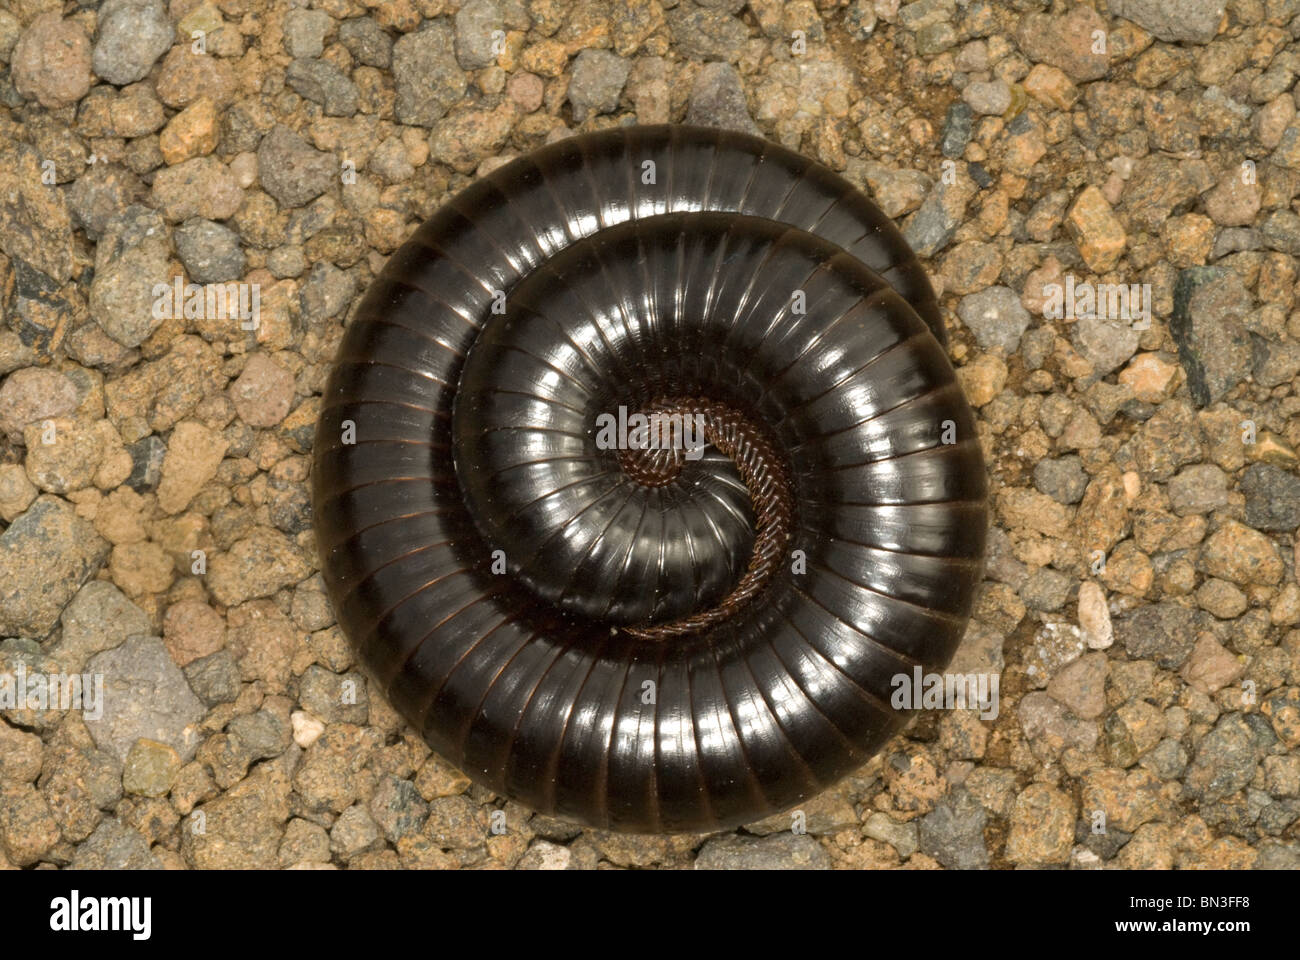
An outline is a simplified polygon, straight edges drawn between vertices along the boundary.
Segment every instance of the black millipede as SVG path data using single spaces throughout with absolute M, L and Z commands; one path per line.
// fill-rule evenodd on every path
M 734 827 L 798 805 L 865 763 L 911 716 L 891 706 L 892 677 L 945 668 L 961 640 L 983 570 L 988 484 L 974 419 L 947 357 L 944 325 L 930 281 L 894 225 L 865 195 L 827 168 L 778 145 L 737 132 L 669 125 L 612 129 L 557 141 L 498 168 L 455 195 L 393 254 L 349 321 L 326 388 L 314 446 L 313 506 L 323 574 L 340 623 L 373 679 L 433 749 L 480 784 L 537 811 L 603 828 L 639 832 L 696 832 Z M 597 426 L 652 420 L 700 427 L 694 446 L 603 442 Z

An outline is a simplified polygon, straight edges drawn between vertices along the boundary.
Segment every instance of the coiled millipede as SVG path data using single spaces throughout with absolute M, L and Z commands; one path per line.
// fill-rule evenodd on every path
M 347 327 L 324 397 L 314 450 L 314 514 L 325 579 L 340 623 L 381 690 L 435 750 L 477 782 L 535 810 L 600 827 L 644 833 L 731 828 L 795 806 L 866 762 L 910 717 L 890 705 L 891 677 L 946 667 L 962 637 L 983 567 L 987 479 L 973 418 L 946 355 L 943 322 L 929 281 L 892 222 L 851 184 L 809 159 L 753 136 L 689 126 L 620 127 L 558 141 L 489 173 L 451 199 L 392 256 Z M 645 422 L 655 423 L 702 436 L 647 450 Z

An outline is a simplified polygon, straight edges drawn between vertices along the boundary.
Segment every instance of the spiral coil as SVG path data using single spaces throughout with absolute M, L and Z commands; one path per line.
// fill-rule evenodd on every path
M 987 508 L 985 471 L 973 419 L 945 354 L 942 318 L 925 274 L 891 222 L 853 186 L 811 160 L 752 136 L 703 128 L 625 127 L 559 141 L 491 172 L 453 198 L 394 254 L 349 323 L 327 386 L 315 443 L 314 506 L 322 568 L 341 626 L 390 700 L 436 750 L 482 785 L 540 811 L 611 829 L 657 832 L 700 831 L 747 823 L 811 797 L 867 760 L 909 717 L 889 704 L 893 676 L 945 667 L 960 641 L 982 571 Z M 696 448 L 601 443 L 596 425 L 642 416 L 702 425 Z

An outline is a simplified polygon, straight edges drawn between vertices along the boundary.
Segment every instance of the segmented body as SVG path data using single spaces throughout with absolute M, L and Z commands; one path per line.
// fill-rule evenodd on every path
M 348 327 L 326 390 L 315 444 L 314 515 L 324 574 L 340 623 L 383 692 L 438 752 L 485 786 L 538 810 L 602 827 L 649 832 L 698 831 L 738 825 L 799 804 L 865 762 L 909 717 L 889 704 L 894 676 L 944 668 L 960 642 L 983 566 L 987 482 L 972 415 L 945 354 L 942 319 L 925 273 L 891 222 L 868 199 L 832 172 L 782 147 L 743 134 L 666 125 L 620 129 L 563 140 L 496 169 L 453 198 L 392 256 Z M 598 442 L 597 421 L 620 411 L 699 417 L 708 445 L 684 452 L 610 450 Z

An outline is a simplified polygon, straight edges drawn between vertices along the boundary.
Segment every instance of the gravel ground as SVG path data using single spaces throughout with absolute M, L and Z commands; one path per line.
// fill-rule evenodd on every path
M 0 24 L 0 638 L 0 677 L 85 672 L 106 678 L 103 710 L 0 708 L 0 865 L 50 867 L 647 868 L 1300 867 L 1300 586 L 1297 581 L 1300 312 L 1295 303 L 1300 237 L 1300 0 L 1100 0 L 1096 4 L 932 0 L 352 0 L 3 0 Z M 992 476 L 994 525 L 987 579 L 955 670 L 1000 675 L 998 714 L 929 710 L 859 773 L 804 807 L 805 833 L 783 815 L 713 837 L 631 837 L 579 829 L 503 802 L 433 756 L 358 673 L 317 575 L 306 479 L 319 393 L 347 317 L 389 253 L 451 193 L 517 154 L 582 129 L 683 120 L 754 131 L 817 158 L 875 195 L 928 263 L 949 320 L 954 362 L 976 410 Z M 259 284 L 260 324 L 161 309 L 156 283 Z M 1148 285 L 1150 321 L 1111 322 L 1048 292 L 1099 284 Z

